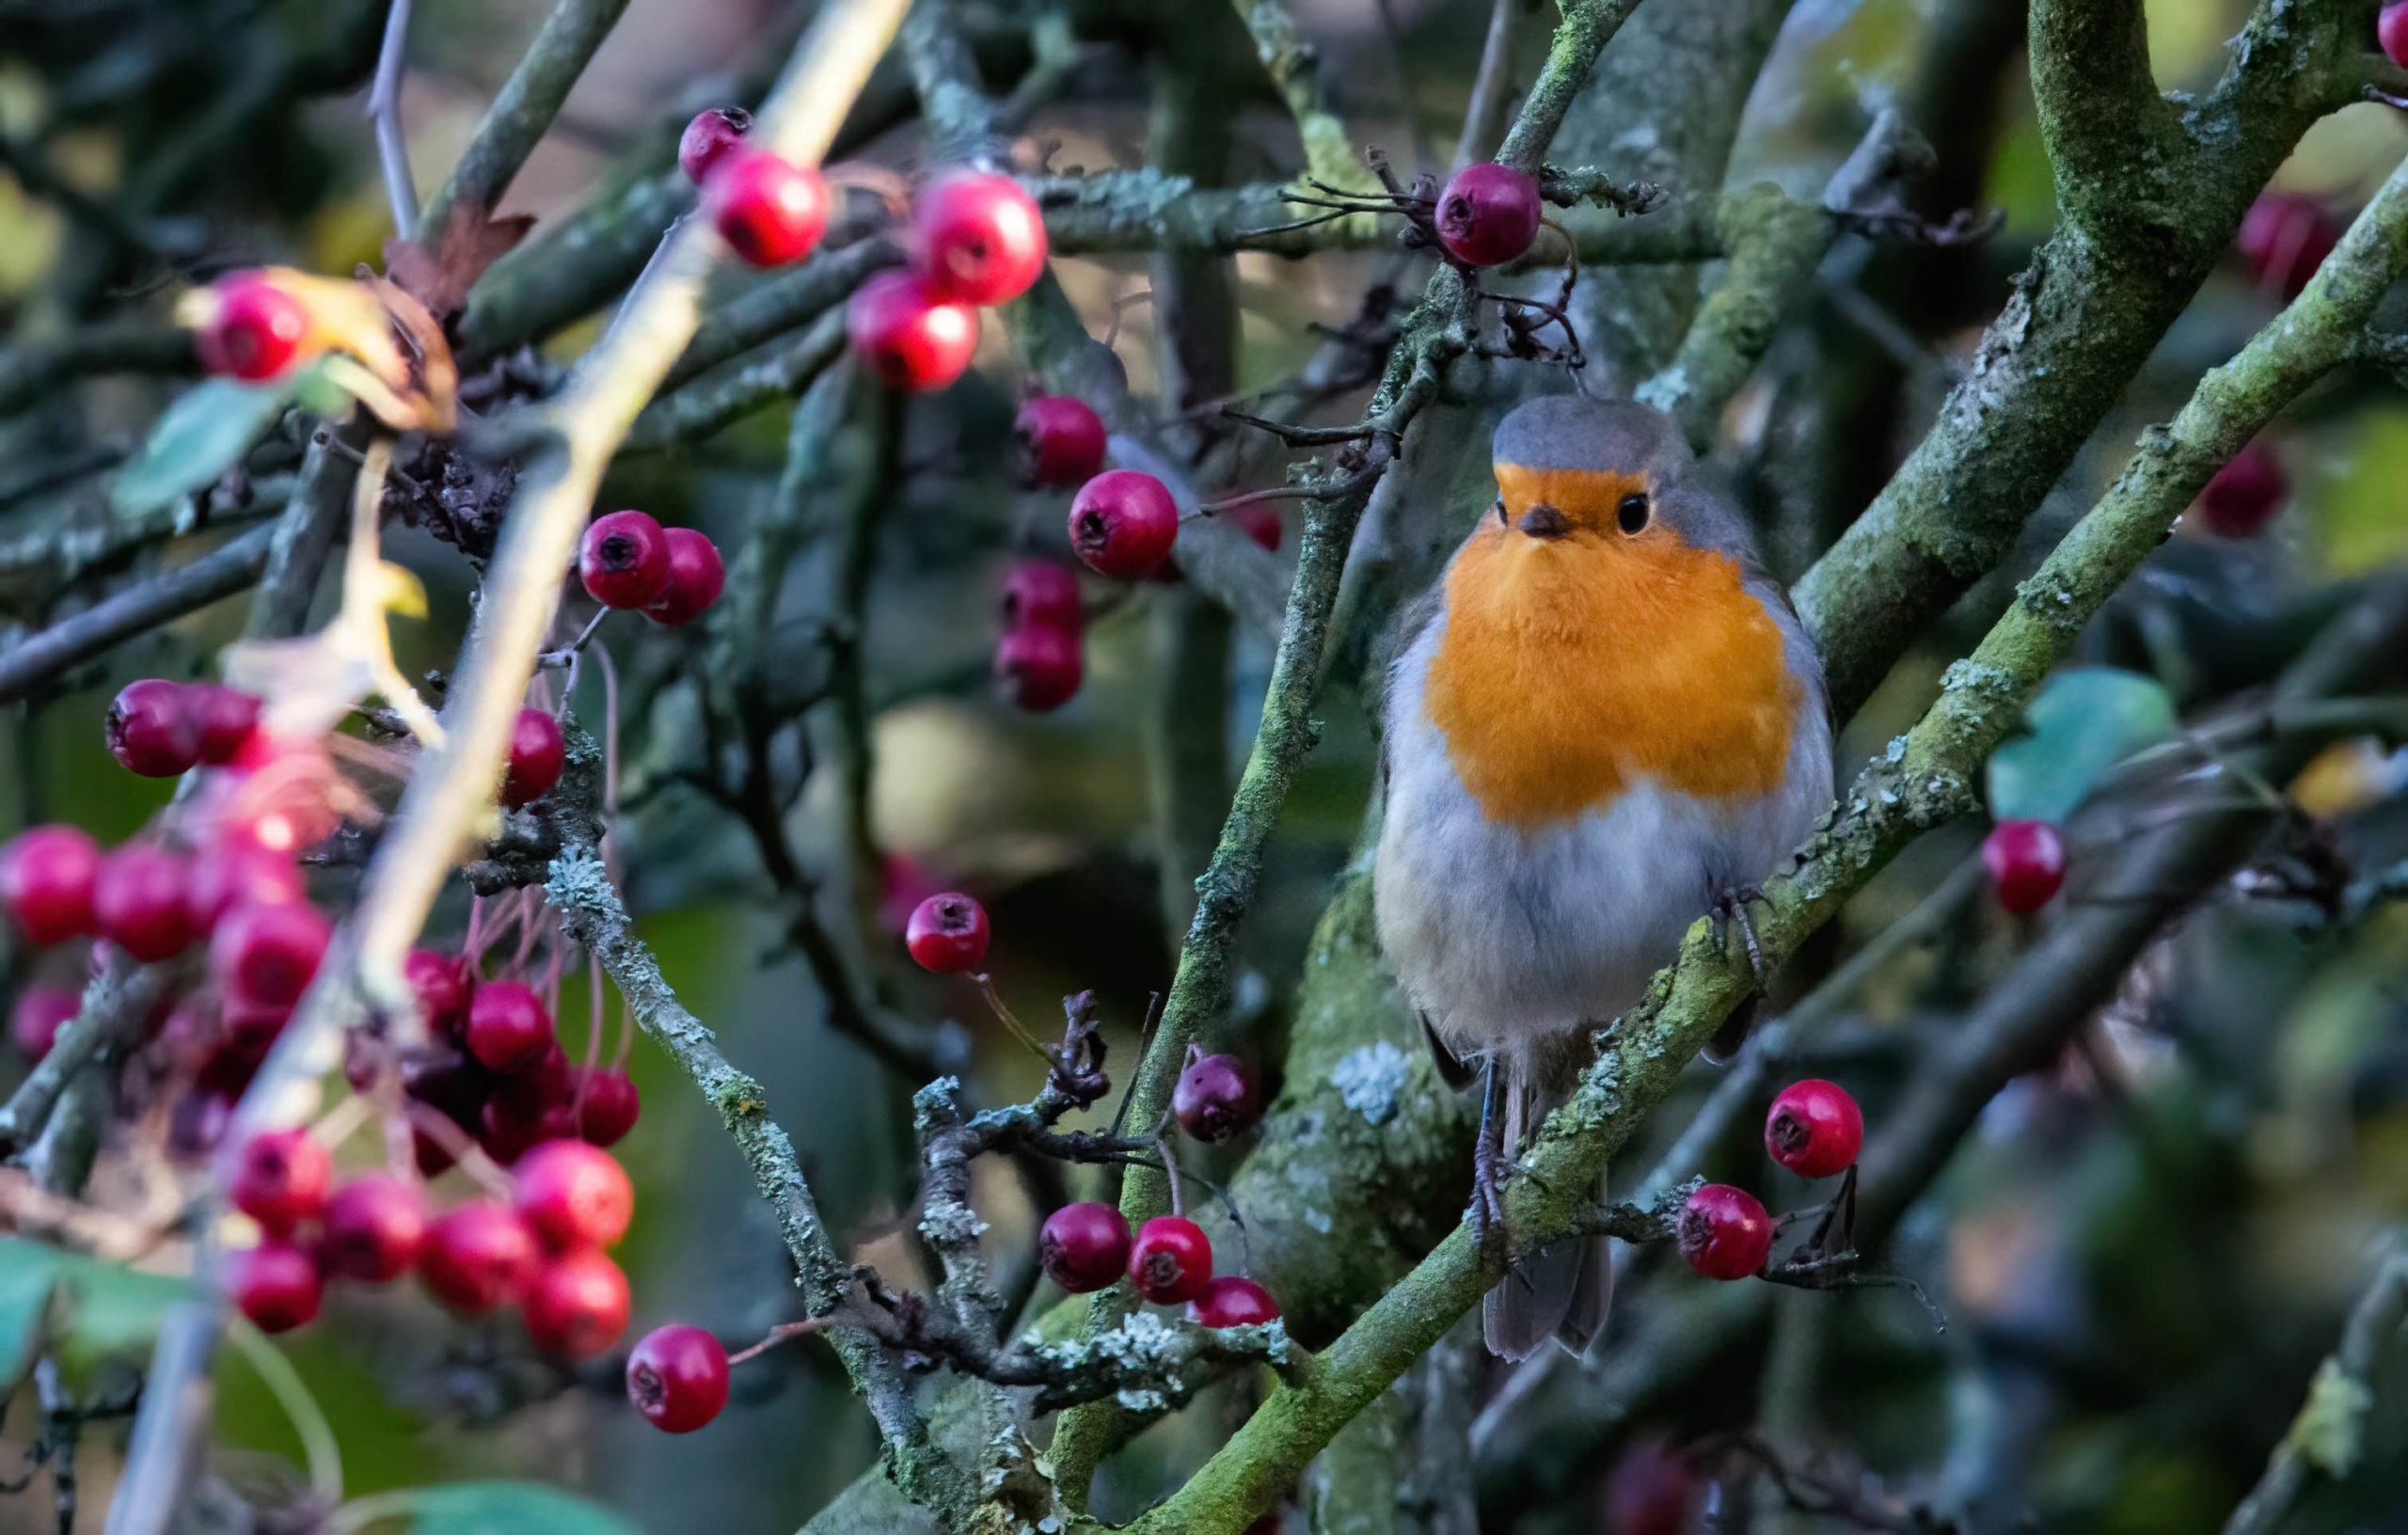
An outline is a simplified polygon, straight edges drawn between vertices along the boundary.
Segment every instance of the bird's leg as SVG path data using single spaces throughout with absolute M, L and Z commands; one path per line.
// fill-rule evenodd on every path
M 1727 888 L 1715 895 L 1710 910 L 1727 926 L 1735 925 L 1739 930 L 1749 959 L 1755 991 L 1762 993 L 1768 989 L 1768 974 L 1756 931 L 1748 909 L 1751 902 L 1763 898 L 1761 888 L 1752 883 Z
M 1484 1261 L 1493 1256 L 1503 1236 L 1504 1212 L 1502 1188 L 1509 1170 L 1501 1142 L 1502 1123 L 1497 1112 L 1500 1074 L 1494 1055 L 1485 1065 L 1481 1113 L 1474 1151 L 1474 1188 L 1467 1216 L 1475 1243 Z

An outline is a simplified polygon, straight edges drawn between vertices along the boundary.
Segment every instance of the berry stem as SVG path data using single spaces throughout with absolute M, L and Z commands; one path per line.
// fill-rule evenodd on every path
M 992 1011 L 1025 1046 L 1041 1059 L 1048 1059 L 1042 1047 L 1023 1026 L 1004 1002 L 987 973 L 974 973 L 972 977 L 978 985 L 982 994 Z
M 740 1351 L 728 1355 L 727 1362 L 730 1367 L 746 1362 L 794 1337 L 822 1333 L 832 1324 L 832 1319 L 820 1318 L 778 1324 L 761 1340 Z

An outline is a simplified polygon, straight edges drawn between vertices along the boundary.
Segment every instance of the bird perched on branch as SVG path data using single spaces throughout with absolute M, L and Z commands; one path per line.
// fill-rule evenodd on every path
M 1558 395 L 1524 403 L 1499 423 L 1492 442 L 1498 498 L 1456 552 L 1391 669 L 1386 694 L 1385 807 L 1374 889 L 1381 942 L 1457 1085 L 1483 1060 L 1486 1079 L 1471 1218 L 1484 1243 L 1497 1226 L 1504 1158 L 1573 1087 L 1599 1030 L 1635 1003 L 1697 916 L 1718 909 L 1745 920 L 1745 898 L 1813 829 L 1831 799 L 1830 729 L 1819 661 L 1780 587 L 1760 566 L 1739 512 L 1705 481 L 1673 422 L 1638 404 Z M 1575 1240 L 1525 1255 L 1486 1299 L 1483 1325 L 1492 1351 L 1522 1358 L 1552 1335 L 1577 1353 L 1603 1321 L 1611 1278 L 1602 1243 Z

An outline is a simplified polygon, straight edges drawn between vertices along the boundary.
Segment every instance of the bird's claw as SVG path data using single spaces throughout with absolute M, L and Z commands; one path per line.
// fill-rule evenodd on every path
M 1711 910 L 1727 927 L 1735 926 L 1738 928 L 1749 959 L 1754 989 L 1760 994 L 1768 990 L 1768 970 L 1765 962 L 1759 939 L 1748 909 L 1752 901 L 1762 898 L 1762 889 L 1753 885 L 1741 885 L 1723 890 L 1715 898 Z
M 1484 1264 L 1502 1257 L 1505 1239 L 1504 1184 L 1513 1168 L 1499 1146 L 1484 1133 L 1476 1144 L 1474 1158 L 1474 1187 L 1466 1216 L 1475 1246 Z

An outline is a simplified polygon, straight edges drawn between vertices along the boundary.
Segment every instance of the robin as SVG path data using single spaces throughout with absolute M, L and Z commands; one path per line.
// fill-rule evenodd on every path
M 1384 815 L 1374 885 L 1379 938 L 1452 1079 L 1465 1085 L 1478 1061 L 1486 1074 L 1471 1218 L 1483 1242 L 1494 1227 L 1505 1153 L 1573 1088 L 1596 1032 L 1636 1002 L 1697 917 L 1717 909 L 1744 918 L 1744 899 L 1816 823 L 1832 798 L 1831 738 L 1820 663 L 1781 588 L 1761 566 L 1739 512 L 1705 482 L 1674 423 L 1645 406 L 1573 395 L 1533 399 L 1505 416 L 1492 439 L 1497 499 L 1462 544 L 1402 643 L 1386 687 Z M 1484 1335 L 1493 1353 L 1522 1359 L 1551 1336 L 1577 1353 L 1603 1322 L 1611 1279 L 1603 1243 L 1578 1241 L 1529 1254 L 1484 1302 Z

